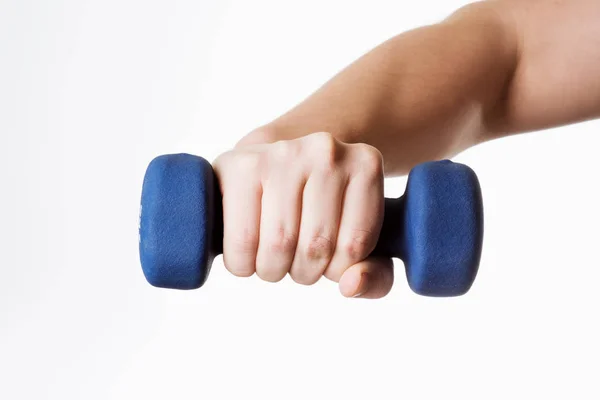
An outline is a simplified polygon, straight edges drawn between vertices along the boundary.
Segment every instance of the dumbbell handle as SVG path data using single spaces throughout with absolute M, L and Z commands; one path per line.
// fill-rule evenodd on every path
M 399 198 L 385 198 L 384 211 L 384 217 L 382 226 L 376 246 L 371 255 L 372 256 L 404 259 L 403 236 L 403 231 L 402 227 L 404 222 L 404 195 Z

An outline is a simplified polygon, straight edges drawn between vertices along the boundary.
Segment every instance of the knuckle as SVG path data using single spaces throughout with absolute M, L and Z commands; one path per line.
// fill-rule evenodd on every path
M 297 242 L 296 235 L 290 234 L 281 229 L 277 234 L 268 239 L 260 241 L 256 269 L 257 275 L 263 280 L 271 282 L 278 282 L 283 278 L 289 269 L 291 264 L 293 255 L 296 249 Z
M 310 261 L 329 261 L 334 251 L 334 246 L 333 241 L 329 238 L 325 236 L 321 235 L 316 235 L 311 239 L 306 247 L 305 252 L 306 259 Z
M 255 255 L 258 245 L 258 236 L 255 234 L 247 231 L 240 234 L 232 239 L 230 247 L 231 251 L 237 254 L 242 255 L 251 256 Z
M 342 246 L 343 251 L 346 257 L 347 257 L 354 262 L 357 262 L 367 257 L 371 249 L 373 241 L 372 239 L 373 235 L 372 232 L 366 230 L 354 229 L 349 239 Z
M 290 275 L 294 282 L 305 285 L 311 285 L 316 283 L 320 278 L 327 267 L 332 257 L 334 250 L 334 245 L 331 239 L 322 235 L 315 235 L 300 252 L 301 263 L 295 265 L 290 271 Z
M 270 253 L 281 254 L 285 255 L 288 254 L 293 254 L 296 249 L 297 243 L 297 239 L 295 235 L 287 233 L 282 230 L 280 230 L 274 237 L 267 242 L 267 248 Z
M 320 132 L 316 132 L 310 135 L 311 140 L 312 140 L 321 145 L 326 146 L 332 146 L 334 145 L 336 141 L 334 137 L 330 132 L 322 131 Z
M 378 177 L 383 175 L 383 159 L 382 155 L 379 150 L 372 146 L 365 144 L 357 144 L 358 161 L 360 166 L 361 170 L 367 173 L 372 176 Z
M 311 145 L 309 151 L 313 153 L 313 155 L 317 160 L 322 169 L 329 170 L 334 169 L 338 163 L 340 158 L 340 149 L 341 145 L 329 132 L 320 132 L 312 135 L 311 140 Z

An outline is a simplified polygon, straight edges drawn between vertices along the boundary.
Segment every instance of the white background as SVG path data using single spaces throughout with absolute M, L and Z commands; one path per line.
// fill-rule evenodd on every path
M 362 53 L 397 33 L 444 18 L 466 1 L 254 1 L 0 0 L 0 399 L 291 399 L 560 398 L 597 399 L 600 351 L 598 319 L 600 299 L 598 155 L 600 123 L 593 122 L 491 142 L 463 153 L 455 160 L 469 164 L 478 173 L 484 194 L 486 223 L 485 243 L 479 276 L 469 295 L 453 299 L 433 299 L 416 296 L 408 288 L 400 262 L 394 291 L 381 302 L 341 298 L 335 284 L 324 279 L 312 287 L 297 286 L 288 278 L 276 285 L 229 275 L 218 258 L 208 282 L 200 291 L 182 292 L 155 289 L 146 283 L 139 266 L 137 244 L 138 204 L 145 165 L 157 154 L 185 151 L 211 159 L 232 146 L 245 133 L 286 111 Z M 404 192 L 404 178 L 387 181 L 386 194 L 397 196 Z

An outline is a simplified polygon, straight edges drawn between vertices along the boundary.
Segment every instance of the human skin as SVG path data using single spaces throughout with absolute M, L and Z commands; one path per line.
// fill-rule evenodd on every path
M 403 33 L 383 43 L 346 68 L 292 110 L 243 137 L 233 150 L 218 157 L 214 164 L 223 195 L 224 217 L 224 264 L 236 276 L 249 276 L 255 273 L 262 279 L 276 283 L 289 273 L 293 280 L 302 284 L 313 284 L 323 275 L 339 284 L 340 292 L 347 297 L 381 298 L 389 292 L 393 283 L 392 260 L 367 257 L 376 244 L 383 217 L 383 177 L 403 175 L 420 162 L 451 157 L 477 144 L 504 136 L 564 125 L 600 117 L 600 2 L 592 0 L 491 0 L 471 4 L 459 10 L 442 22 Z

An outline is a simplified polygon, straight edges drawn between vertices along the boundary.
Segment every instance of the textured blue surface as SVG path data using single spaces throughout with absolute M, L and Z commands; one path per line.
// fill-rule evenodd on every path
M 412 290 L 419 294 L 431 296 L 454 296 L 466 293 L 471 286 L 477 274 L 481 253 L 483 234 L 483 207 L 479 182 L 473 170 L 464 165 L 447 161 L 431 162 L 418 165 L 410 172 L 404 202 L 404 259 L 408 281 Z
M 411 170 L 405 195 L 398 199 L 386 199 L 384 222 L 378 244 L 373 254 L 401 258 L 405 261 L 407 276 L 411 289 L 419 294 L 431 296 L 457 296 L 467 292 L 475 279 L 480 259 L 483 236 L 483 210 L 480 187 L 476 175 L 469 167 L 446 160 L 421 164 Z M 179 289 L 190 289 L 199 287 L 204 283 L 214 257 L 222 251 L 222 222 L 221 197 L 211 165 L 202 158 L 186 154 L 160 156 L 150 163 L 144 181 L 140 222 L 140 256 L 144 273 L 148 281 L 155 286 Z
M 218 251 L 218 245 L 211 242 L 214 229 L 215 214 L 219 219 L 218 211 L 219 207 L 215 205 L 215 190 L 214 173 L 210 164 L 202 158 L 186 154 L 157 156 L 150 164 L 145 175 L 142 193 L 140 216 L 140 259 L 146 279 L 154 286 L 179 289 L 193 289 L 202 286 L 207 276 L 213 259 Z

